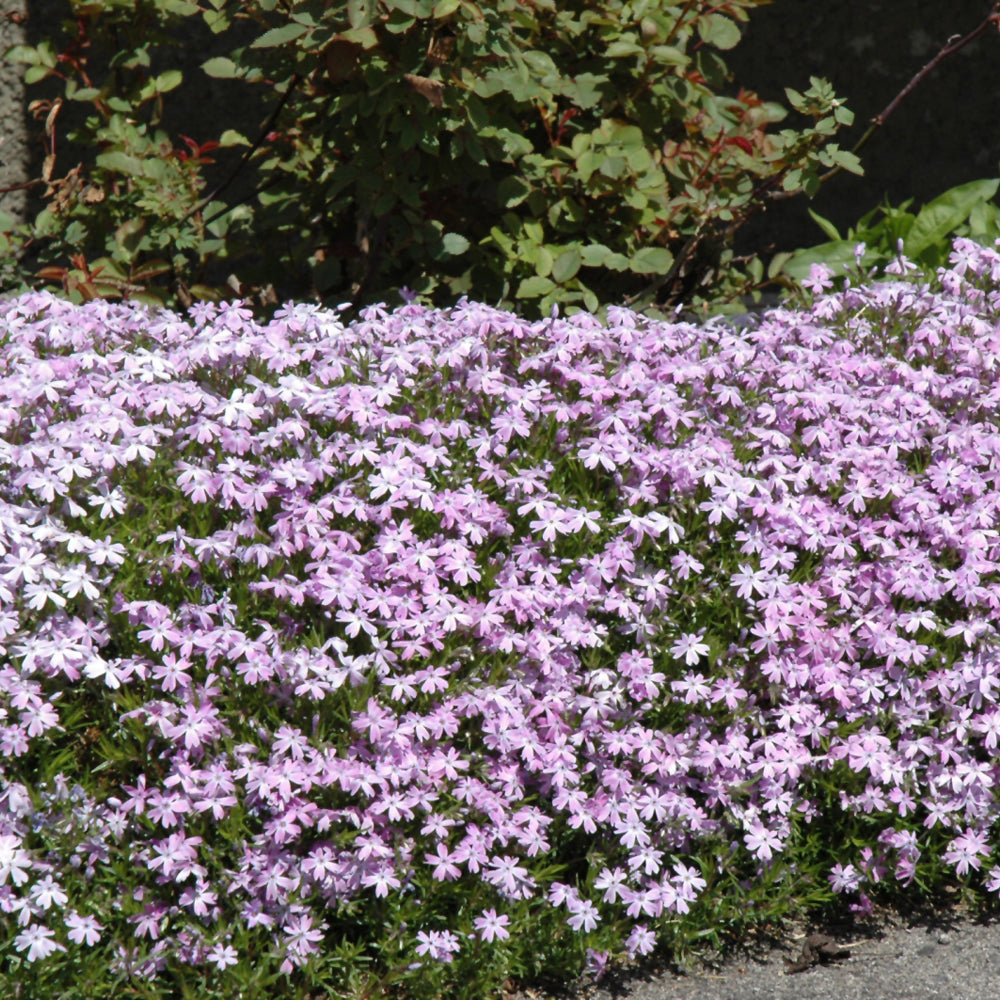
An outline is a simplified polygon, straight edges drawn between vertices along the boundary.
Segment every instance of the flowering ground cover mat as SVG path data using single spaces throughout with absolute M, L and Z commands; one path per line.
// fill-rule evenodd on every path
M 198 304 L 185 316 L 99 300 L 80 307 L 41 293 L 0 302 L 0 985 L 28 996 L 277 997 L 486 994 L 512 975 L 578 970 L 697 941 L 839 895 L 863 913 L 881 888 L 957 883 L 989 895 L 1000 888 L 996 843 L 1000 461 L 1000 253 L 959 240 L 949 269 L 921 277 L 901 259 L 887 276 L 834 290 L 828 269 L 814 267 L 810 308 L 772 310 L 755 327 L 656 321 L 622 309 L 530 322 L 469 300 L 448 309 L 371 307 L 349 324 L 335 311 L 288 303 L 265 322 L 238 303 Z

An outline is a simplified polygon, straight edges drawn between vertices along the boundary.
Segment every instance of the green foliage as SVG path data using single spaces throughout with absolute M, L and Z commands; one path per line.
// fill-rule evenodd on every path
M 946 264 L 955 237 L 967 237 L 982 245 L 993 244 L 1000 236 L 1000 207 L 994 199 L 1000 186 L 1000 178 L 973 181 L 953 188 L 929 202 L 915 214 L 909 210 L 912 198 L 896 208 L 887 202 L 867 213 L 843 237 L 833 224 L 810 210 L 810 215 L 829 239 L 823 243 L 775 259 L 771 273 L 790 279 L 790 284 L 806 278 L 813 264 L 825 264 L 838 273 L 857 264 L 865 270 L 882 269 L 902 252 L 906 258 L 925 269 L 933 269 Z M 864 244 L 863 251 L 855 258 L 859 244 Z
M 4 236 L 43 279 L 59 281 L 76 299 L 102 295 L 188 300 L 220 294 L 221 276 L 235 270 L 237 292 L 276 283 L 282 295 L 356 304 L 388 298 L 401 286 L 432 299 L 451 300 L 462 294 L 543 314 L 554 305 L 592 310 L 613 301 L 644 307 L 719 303 L 750 293 L 761 280 L 760 266 L 741 271 L 729 248 L 734 231 L 776 191 L 815 193 L 822 173 L 836 166 L 859 171 L 857 160 L 830 140 L 852 116 L 821 79 L 787 95 L 805 127 L 770 132 L 787 110 L 732 86 L 721 54 L 735 46 L 755 0 L 555 2 L 551 0 L 504 0 L 488 5 L 466 0 L 288 0 L 253 0 L 235 7 L 222 0 L 96 0 L 75 6 L 67 37 L 12 49 L 6 56 L 25 65 L 27 82 L 61 83 L 62 93 L 32 105 L 46 133 L 45 208 L 30 226 Z M 218 135 L 201 142 L 167 133 L 163 104 L 201 86 L 204 78 L 161 67 L 182 26 L 204 34 L 204 48 L 237 42 L 226 55 L 211 55 L 200 68 L 210 77 L 232 81 L 271 110 L 258 136 L 236 133 L 220 107 Z M 63 130 L 69 104 L 86 108 L 85 119 Z M 235 197 L 229 182 L 237 175 L 254 189 L 249 197 Z

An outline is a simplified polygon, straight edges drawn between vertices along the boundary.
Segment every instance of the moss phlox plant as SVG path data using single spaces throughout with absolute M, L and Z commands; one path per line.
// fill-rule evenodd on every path
M 37 292 L 0 303 L 0 936 L 5 983 L 97 998 L 126 983 L 141 996 L 302 996 L 323 985 L 335 995 L 490 990 L 512 974 L 604 966 L 744 920 L 839 892 L 862 913 L 880 888 L 956 881 L 995 894 L 1000 671 L 997 636 L 1000 482 L 1000 252 L 958 240 L 946 269 L 920 276 L 901 257 L 885 276 L 834 288 L 831 269 L 814 264 L 808 308 L 773 310 L 752 327 L 655 321 L 623 309 L 530 322 L 469 300 L 448 309 L 373 306 L 348 325 L 333 311 L 288 303 L 264 323 L 240 303 L 194 305 L 186 315 L 97 300 L 80 307 Z

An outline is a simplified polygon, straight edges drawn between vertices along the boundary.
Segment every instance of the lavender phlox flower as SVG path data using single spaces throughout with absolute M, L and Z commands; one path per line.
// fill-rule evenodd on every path
M 452 961 L 454 957 L 461 949 L 461 943 L 458 936 L 448 931 L 436 931 L 424 932 L 417 932 L 417 940 L 416 951 L 418 955 L 425 956 L 437 961 L 446 963 Z
M 25 954 L 25 960 L 30 963 L 45 959 L 57 951 L 66 951 L 65 947 L 54 939 L 54 932 L 42 924 L 32 924 L 16 936 L 13 942 L 15 950 Z
M 73 910 L 68 910 L 62 918 L 67 929 L 67 936 L 73 943 L 93 946 L 101 940 L 101 932 L 104 928 L 93 915 L 82 915 Z
M 0 838 L 0 885 L 5 885 L 9 879 L 12 884 L 16 886 L 24 885 L 29 879 L 29 872 L 32 866 L 32 860 L 30 854 L 25 850 L 19 837 L 13 834 L 2 834 Z

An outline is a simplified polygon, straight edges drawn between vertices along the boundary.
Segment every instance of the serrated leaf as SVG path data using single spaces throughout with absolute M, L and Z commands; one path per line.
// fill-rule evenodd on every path
M 138 158 L 120 151 L 111 151 L 99 154 L 96 158 L 97 165 L 106 169 L 132 175 L 143 176 L 143 162 Z
M 303 25 L 292 22 L 282 26 L 268 30 L 254 41 L 251 45 L 252 48 L 260 48 L 275 47 L 286 44 L 300 38 L 311 30 Z
M 570 83 L 566 90 L 566 96 L 571 98 L 576 106 L 582 109 L 588 109 L 596 107 L 600 103 L 602 96 L 601 86 L 608 83 L 607 76 L 590 73 L 581 73 L 572 78 Z
M 861 176 L 865 173 L 860 160 L 854 153 L 846 150 L 836 149 L 830 149 L 830 156 L 833 162 L 849 172 L 859 176 Z
M 206 74 L 214 78 L 226 79 L 238 77 L 240 71 L 239 68 L 233 60 L 223 56 L 219 56 L 208 59 L 200 66 Z
M 638 274 L 666 274 L 673 262 L 673 255 L 663 247 L 645 247 L 636 252 L 629 263 L 629 270 Z
M 423 97 L 436 108 L 442 108 L 445 88 L 441 81 L 408 73 L 402 76 L 407 85 L 414 91 Z
M 965 222 L 976 204 L 992 200 L 1000 184 L 1000 179 L 986 179 L 971 182 L 951 189 L 929 203 L 919 212 L 904 241 L 904 253 L 909 257 L 914 258 L 929 247 L 941 241 L 958 226 Z
M 469 240 L 460 234 L 456 233 L 446 233 L 442 238 L 442 244 L 446 253 L 453 256 L 456 256 L 466 252 L 470 246 Z
M 738 25 L 721 14 L 711 13 L 699 19 L 697 24 L 699 35 L 704 42 L 722 50 L 732 49 L 738 44 L 741 38 L 741 33 Z

